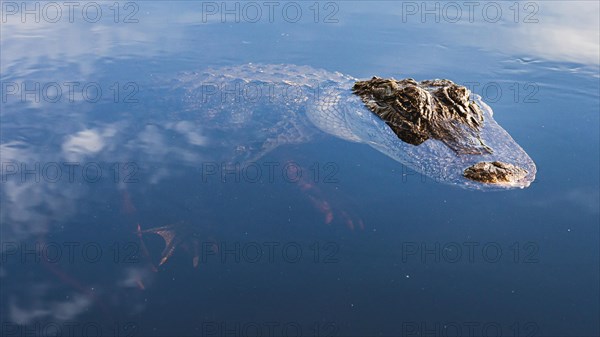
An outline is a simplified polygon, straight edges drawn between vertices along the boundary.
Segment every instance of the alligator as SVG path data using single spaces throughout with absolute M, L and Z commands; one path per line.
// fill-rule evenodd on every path
M 502 190 L 527 187 L 535 180 L 536 166 L 530 157 L 494 119 L 492 109 L 477 95 L 472 93 L 465 87 L 446 79 L 425 80 L 418 82 L 411 78 L 399 80 L 374 77 L 367 80 L 361 80 L 345 74 L 310 67 L 285 64 L 279 65 L 246 64 L 239 66 L 214 68 L 199 72 L 183 74 L 172 87 L 185 90 L 185 110 L 199 118 L 208 129 L 218 130 L 218 137 L 225 138 L 223 151 L 234 150 L 233 156 L 245 153 L 245 160 L 256 160 L 280 145 L 305 142 L 314 138 L 316 129 L 347 141 L 366 144 L 396 161 L 436 181 L 473 190 Z
M 201 72 L 185 73 L 168 86 L 173 90 L 183 91 L 185 120 L 191 117 L 202 122 L 202 133 L 220 141 L 210 146 L 226 160 L 256 161 L 280 145 L 306 142 L 315 138 L 318 130 L 350 142 L 367 144 L 396 161 L 437 181 L 472 190 L 503 190 L 528 187 L 535 179 L 536 167 L 531 158 L 493 118 L 492 109 L 477 95 L 472 93 L 465 87 L 446 79 L 425 80 L 418 82 L 411 78 L 399 80 L 374 77 L 365 81 L 339 73 L 304 66 L 247 64 L 241 66 L 214 68 Z M 138 225 L 138 236 L 148 233 L 160 235 L 166 243 L 158 266 L 167 261 L 179 244 L 194 253 L 194 266 L 198 265 L 199 254 L 198 243 L 188 225 L 176 224 L 142 230 Z

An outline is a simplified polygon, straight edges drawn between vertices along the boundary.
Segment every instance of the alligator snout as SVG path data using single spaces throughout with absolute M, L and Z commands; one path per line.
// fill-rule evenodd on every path
M 493 184 L 510 184 L 508 185 L 518 184 L 527 176 L 528 171 L 522 168 L 512 164 L 496 161 L 491 162 L 480 162 L 471 166 L 464 170 L 464 176 L 469 179 L 479 182 Z

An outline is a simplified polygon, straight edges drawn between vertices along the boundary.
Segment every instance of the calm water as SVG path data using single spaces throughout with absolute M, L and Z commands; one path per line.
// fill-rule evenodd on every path
M 492 2 L 329 2 L 173 2 L 159 1 L 75 3 L 72 13 L 66 3 L 2 2 L 1 42 L 2 118 L 0 141 L 2 145 L 0 307 L 2 336 L 42 335 L 97 336 L 599 336 L 599 283 L 599 5 L 596 1 Z M 219 154 L 207 152 L 203 145 L 229 139 L 209 139 L 192 113 L 182 114 L 182 92 L 170 87 L 182 72 L 249 62 L 299 64 L 369 79 L 372 75 L 414 79 L 447 78 L 471 88 L 493 107 L 496 119 L 538 164 L 537 180 L 528 189 L 493 193 L 467 191 L 426 179 L 368 147 L 321 135 L 313 142 L 279 147 L 244 172 L 220 168 Z M 137 225 L 143 230 L 176 223 L 177 238 L 185 239 L 166 263 L 157 267 L 165 241 L 150 232 L 138 236 Z M 194 247 L 199 250 L 198 268 L 193 267 Z M 289 178 L 289 164 L 302 179 Z

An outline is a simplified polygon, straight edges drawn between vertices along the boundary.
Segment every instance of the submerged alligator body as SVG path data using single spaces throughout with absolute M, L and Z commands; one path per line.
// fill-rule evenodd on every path
M 447 80 L 430 80 L 418 82 L 412 79 L 399 80 L 377 78 L 361 81 L 351 76 L 305 66 L 287 65 L 247 65 L 217 68 L 201 72 L 184 74 L 174 87 L 185 91 L 185 110 L 198 118 L 204 125 L 225 140 L 216 145 L 223 151 L 248 160 L 256 160 L 279 145 L 309 141 L 320 131 L 348 141 L 366 144 L 404 165 L 437 181 L 475 190 L 492 190 L 528 187 L 535 178 L 536 170 L 534 162 L 506 131 L 495 122 L 491 108 L 466 88 Z

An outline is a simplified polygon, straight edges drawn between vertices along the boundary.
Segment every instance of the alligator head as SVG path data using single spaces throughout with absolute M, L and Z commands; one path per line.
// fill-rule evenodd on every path
M 466 87 L 458 85 L 449 80 L 429 80 L 418 82 L 412 79 L 397 80 L 374 77 L 369 80 L 356 82 L 353 87 L 353 91 L 370 111 L 384 121 L 395 140 L 385 137 L 367 137 L 369 144 L 387 155 L 436 180 L 475 189 L 496 189 L 520 187 L 527 187 L 535 178 L 536 169 L 535 164 L 511 136 L 494 121 L 491 108 L 481 101 L 480 97 L 472 94 Z

